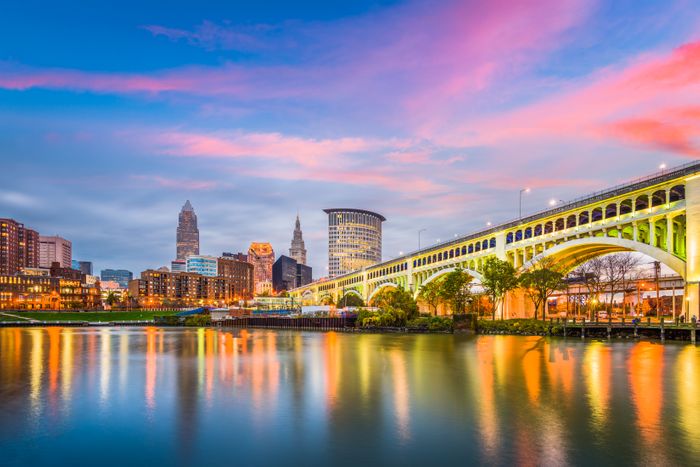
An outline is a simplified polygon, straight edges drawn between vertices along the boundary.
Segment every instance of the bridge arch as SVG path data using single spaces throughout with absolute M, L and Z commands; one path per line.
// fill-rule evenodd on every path
M 364 297 L 363 297 L 362 293 L 357 290 L 353 288 L 351 289 L 346 289 L 342 294 L 341 299 L 346 296 L 350 294 L 356 295 L 356 296 L 360 298 L 364 301 Z
M 381 290 L 387 287 L 398 288 L 399 288 L 399 285 L 393 282 L 384 282 L 382 283 L 377 285 L 370 294 L 367 299 L 366 304 L 369 305 L 371 301 L 379 292 Z
M 452 267 L 447 267 L 449 268 L 444 268 L 437 271 L 424 280 L 421 284 L 421 286 L 433 281 L 442 276 L 446 274 L 460 269 L 470 275 L 479 282 L 483 282 L 483 276 L 478 272 L 472 269 Z M 414 293 L 414 299 L 417 299 L 420 292 L 420 286 Z
M 564 266 L 565 271 L 569 271 L 595 257 L 610 253 L 630 251 L 644 254 L 668 266 L 685 279 L 686 273 L 685 261 L 672 254 L 651 245 L 622 238 L 610 237 L 585 237 L 561 243 L 549 249 L 534 257 L 522 266 L 522 270 L 527 270 L 540 259 L 544 257 L 551 257 Z

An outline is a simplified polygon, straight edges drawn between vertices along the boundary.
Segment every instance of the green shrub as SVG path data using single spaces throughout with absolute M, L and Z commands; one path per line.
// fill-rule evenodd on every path
M 510 320 L 497 320 L 493 321 L 485 320 L 479 320 L 478 325 L 480 333 L 489 334 L 507 334 L 530 335 L 544 335 L 550 333 L 550 325 L 552 335 L 557 335 L 562 334 L 563 329 L 560 325 L 552 324 L 546 321 L 531 319 L 512 319 Z
M 185 322 L 185 326 L 196 326 L 198 327 L 211 325 L 211 319 L 210 315 L 206 314 L 200 314 L 198 315 L 194 315 L 186 317 Z
M 447 317 L 433 316 L 423 316 L 407 321 L 406 327 L 417 329 L 420 329 L 432 331 L 451 331 L 453 328 L 453 320 Z

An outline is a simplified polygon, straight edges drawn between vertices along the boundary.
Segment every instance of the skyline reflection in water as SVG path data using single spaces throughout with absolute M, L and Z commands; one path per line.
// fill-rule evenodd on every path
M 446 465 L 468 463 L 543 465 L 619 463 L 691 464 L 700 438 L 698 387 L 700 383 L 700 352 L 695 346 L 639 342 L 599 342 L 507 336 L 394 335 L 245 330 L 134 328 L 50 328 L 0 328 L 0 449 L 9 464 L 86 464 L 91 459 L 104 465 L 161 463 L 222 465 L 235 462 L 250 465 L 281 463 L 303 465 L 380 463 L 388 465 Z

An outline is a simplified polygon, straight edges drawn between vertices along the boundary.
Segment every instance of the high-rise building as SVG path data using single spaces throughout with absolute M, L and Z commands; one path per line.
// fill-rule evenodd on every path
M 212 256 L 200 255 L 190 255 L 186 257 L 186 272 L 198 274 L 210 277 L 217 277 L 217 258 Z
M 54 262 L 58 262 L 61 268 L 71 268 L 72 264 L 72 243 L 69 241 L 59 236 L 39 236 L 39 267 L 50 268 Z
M 12 219 L 0 218 L 0 274 L 9 275 L 19 274 L 20 269 L 27 268 L 35 268 L 39 266 L 39 235 L 36 231 L 27 228 L 22 224 Z
M 329 249 L 329 276 L 334 277 L 348 273 L 382 261 L 382 223 L 386 220 L 382 215 L 369 211 L 357 209 L 325 209 L 329 219 L 328 241 Z
M 294 259 L 284 255 L 282 255 L 274 262 L 272 270 L 272 275 L 273 289 L 277 293 L 295 288 L 296 284 L 297 270 L 297 261 Z
M 275 256 L 274 251 L 270 243 L 264 242 L 252 242 L 248 251 L 248 262 L 254 266 L 254 289 L 256 294 L 259 294 L 270 288 L 272 283 L 272 267 L 275 260 Z
M 299 216 L 297 214 L 294 233 L 293 234 L 293 238 L 291 242 L 291 247 L 289 250 L 289 256 L 294 259 L 300 264 L 306 264 L 307 261 L 306 254 L 307 253 L 303 239 L 300 224 Z
M 191 255 L 199 255 L 199 232 L 197 224 L 197 217 L 189 200 L 188 199 L 180 211 L 176 239 L 176 259 L 182 260 Z
M 297 271 L 296 282 L 295 286 L 300 287 L 309 284 L 313 282 L 312 273 L 312 269 L 310 266 L 302 264 L 297 264 Z
M 246 261 L 242 261 L 227 257 L 218 258 L 218 276 L 232 280 L 234 285 L 235 295 L 242 299 L 252 298 L 254 290 L 254 285 L 253 276 L 254 266 Z
M 306 265 L 298 263 L 295 259 L 282 255 L 274 262 L 272 270 L 272 277 L 273 289 L 277 293 L 305 285 L 312 282 L 312 268 Z
M 112 281 L 116 282 L 123 288 L 127 288 L 130 282 L 133 278 L 133 274 L 131 271 L 119 269 L 119 270 L 110 269 L 106 269 L 101 271 L 100 277 L 101 281 Z
M 88 275 L 92 275 L 92 269 L 93 271 L 92 262 L 88 261 L 81 261 L 73 260 L 71 264 L 72 268 L 80 271 L 84 274 Z

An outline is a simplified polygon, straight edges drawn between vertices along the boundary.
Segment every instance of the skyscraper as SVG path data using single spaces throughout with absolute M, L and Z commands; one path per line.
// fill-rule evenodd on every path
M 382 222 L 386 220 L 382 215 L 373 212 L 357 209 L 324 209 L 329 217 L 329 229 L 328 233 L 329 251 L 329 276 L 333 277 L 351 272 L 376 263 L 381 262 L 382 252 Z
M 272 288 L 272 267 L 275 260 L 275 256 L 274 251 L 270 243 L 264 242 L 252 242 L 249 248 L 248 255 L 248 262 L 254 265 L 254 285 L 255 293 L 262 293 L 264 290 Z
M 302 236 L 302 232 L 301 230 L 299 217 L 298 214 L 296 218 L 295 229 L 293 234 L 293 238 L 291 242 L 291 247 L 289 250 L 289 256 L 295 260 L 299 264 L 306 264 L 306 251 L 304 242 Z
M 193 255 L 199 255 L 199 232 L 197 224 L 197 218 L 193 208 L 188 199 L 180 212 L 176 240 L 177 250 L 176 259 L 183 260 L 188 256 Z

